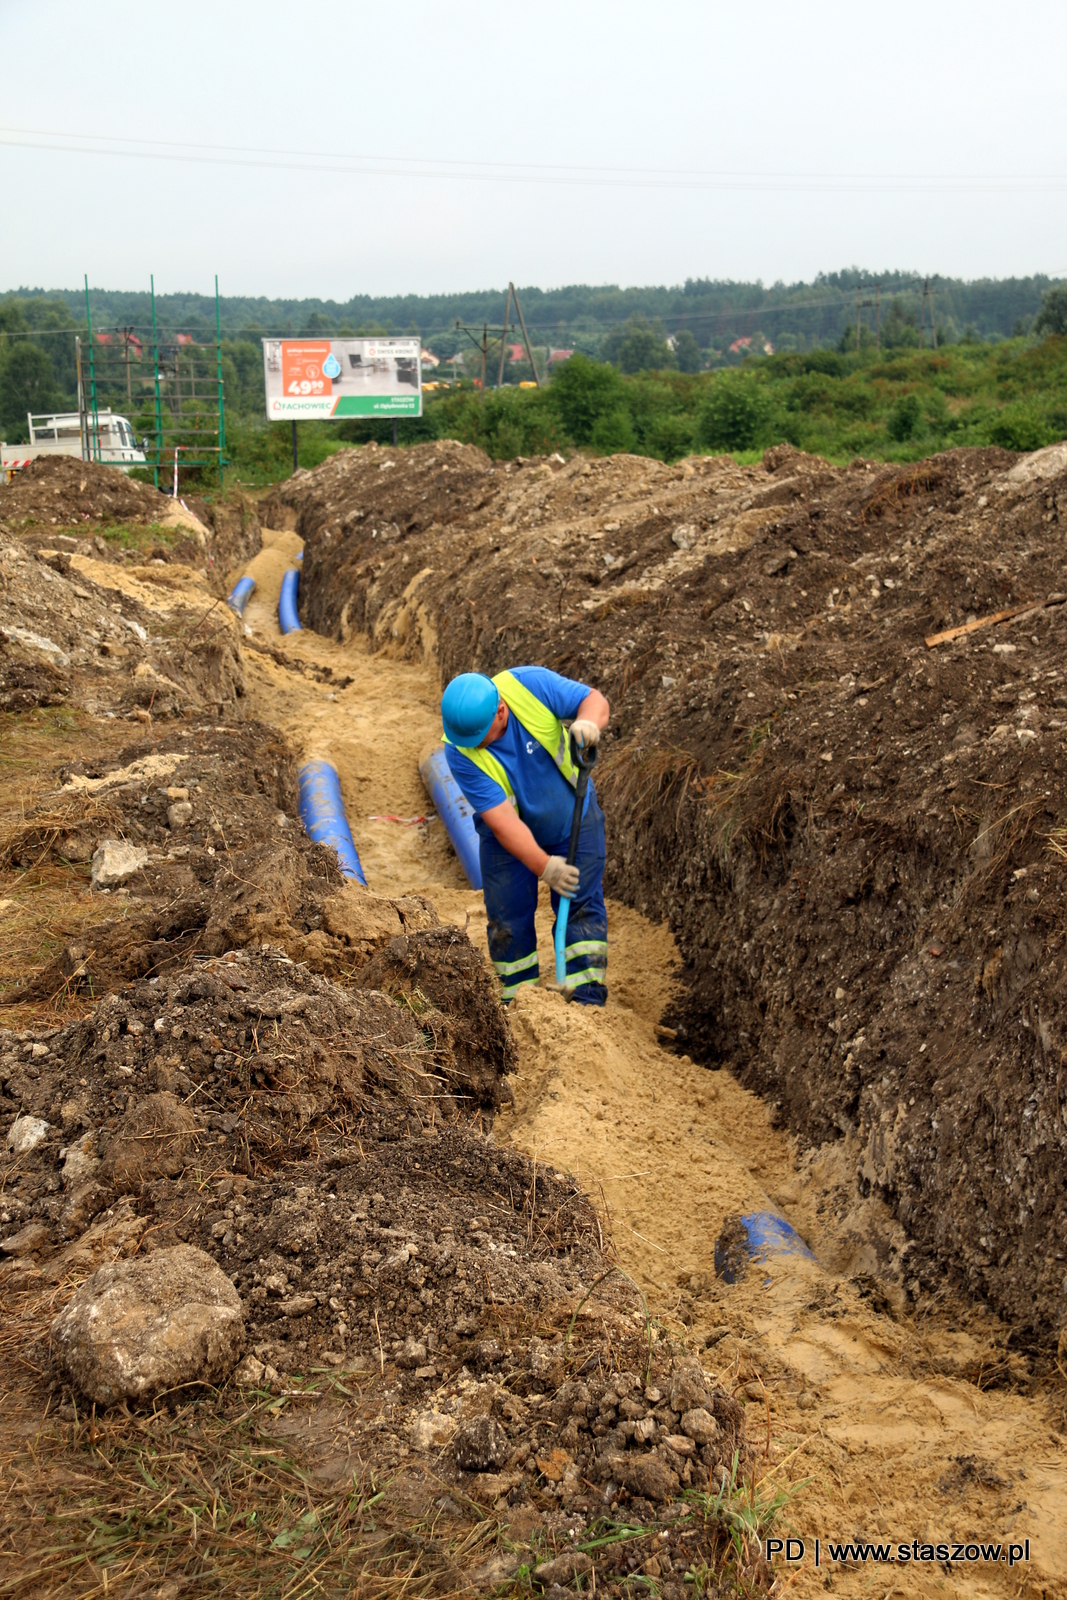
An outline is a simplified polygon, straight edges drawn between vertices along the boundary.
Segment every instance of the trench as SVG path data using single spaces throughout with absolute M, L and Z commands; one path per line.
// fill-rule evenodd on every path
M 662 1047 L 655 1030 L 676 982 L 677 952 L 668 929 L 609 899 L 609 1002 L 602 1012 L 573 1006 L 543 989 L 524 989 L 509 1011 L 519 1056 L 514 1105 L 498 1115 L 492 1136 L 577 1177 L 596 1205 L 621 1267 L 640 1284 L 656 1317 L 709 1343 L 705 1364 L 718 1363 L 725 1381 L 766 1398 L 767 1425 L 787 1452 L 771 1487 L 799 1484 L 785 1521 L 809 1542 L 808 1565 L 791 1576 L 795 1593 L 890 1594 L 1067 1594 L 1067 1463 L 1062 1400 L 1029 1384 L 1006 1327 L 984 1310 L 949 1297 L 919 1317 L 904 1306 L 891 1270 L 903 1236 L 882 1202 L 857 1195 L 855 1155 L 844 1142 L 805 1154 L 773 1121 L 770 1107 L 725 1071 L 711 1072 Z M 276 621 L 279 584 L 302 546 L 296 534 L 264 529 L 262 551 L 228 577 L 253 576 L 257 587 L 245 610 L 246 664 L 253 713 L 284 731 L 300 760 L 326 759 L 336 767 L 369 887 L 382 894 L 427 896 L 442 919 L 466 928 L 476 948 L 485 951 L 485 904 L 467 883 L 439 821 L 419 821 L 431 808 L 418 773 L 418 756 L 439 734 L 439 678 L 435 663 L 372 653 L 362 635 L 340 644 L 307 630 L 283 636 Z M 1029 1566 L 908 1567 L 905 1586 L 893 1586 L 891 1568 L 811 1569 L 810 1540 L 820 1538 L 1032 1541 Z M 777 1210 L 799 1231 L 818 1259 L 782 1258 L 728 1287 L 714 1275 L 714 1245 L 726 1216 L 753 1210 Z M 537 918 L 543 971 L 551 972 L 550 912 L 545 894 Z

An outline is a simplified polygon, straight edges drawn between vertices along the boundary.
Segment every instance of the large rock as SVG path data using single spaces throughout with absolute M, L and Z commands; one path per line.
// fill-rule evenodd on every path
M 211 1257 L 193 1246 L 182 1245 L 144 1258 L 103 1266 L 84 1283 L 51 1327 L 51 1345 L 55 1366 L 77 1392 L 100 1405 L 114 1405 L 124 1400 L 145 1401 L 192 1383 L 216 1384 L 224 1380 L 235 1367 L 244 1347 L 243 1307 L 237 1291 Z
M 91 857 L 91 882 L 93 888 L 105 889 L 119 885 L 147 864 L 148 850 L 122 840 L 104 839 Z
M 46 1137 L 50 1130 L 50 1125 L 43 1119 L 27 1115 L 19 1115 L 10 1126 L 7 1136 L 8 1148 L 15 1157 L 29 1153 Z

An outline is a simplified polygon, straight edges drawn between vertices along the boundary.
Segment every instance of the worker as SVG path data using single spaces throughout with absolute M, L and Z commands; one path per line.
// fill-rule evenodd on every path
M 574 1001 L 601 1006 L 606 1001 L 607 927 L 602 881 L 605 858 L 604 819 L 591 780 L 587 789 L 575 863 L 567 865 L 578 772 L 563 722 L 580 750 L 595 746 L 610 717 L 609 702 L 595 689 L 539 666 L 522 666 L 489 677 L 476 673 L 462 673 L 447 685 L 441 706 L 448 767 L 475 814 L 488 925 L 489 952 L 508 1003 L 524 984 L 536 984 L 540 979 L 535 926 L 539 881 L 550 887 L 553 912 L 557 914 L 561 895 L 569 900 L 566 952 L 567 989 Z

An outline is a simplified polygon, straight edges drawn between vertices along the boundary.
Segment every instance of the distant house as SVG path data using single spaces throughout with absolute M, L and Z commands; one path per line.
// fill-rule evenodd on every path
M 178 333 L 176 336 L 176 343 L 181 346 L 189 345 L 193 343 L 193 336 L 189 334 Z
M 564 348 L 559 349 L 550 349 L 548 359 L 550 365 L 561 363 L 571 358 L 574 353 L 574 349 Z
M 523 345 L 518 343 L 514 343 L 507 346 L 508 358 L 510 362 L 518 362 L 525 359 L 525 350 Z
M 742 353 L 750 351 L 753 347 L 753 336 L 747 336 L 736 339 L 729 347 L 729 353 Z M 775 354 L 775 348 L 771 342 L 761 337 L 756 348 L 765 355 L 771 355 Z
M 423 367 L 433 369 L 437 368 L 440 364 L 439 360 L 430 350 L 423 348 L 420 353 Z

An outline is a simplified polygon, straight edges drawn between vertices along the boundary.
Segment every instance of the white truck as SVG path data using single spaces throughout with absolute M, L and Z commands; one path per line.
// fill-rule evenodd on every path
M 0 469 L 10 481 L 12 474 L 40 456 L 65 455 L 115 466 L 127 472 L 134 466 L 146 464 L 146 456 L 127 418 L 103 408 L 94 415 L 88 412 L 28 414 L 29 443 L 12 446 L 0 440 Z

